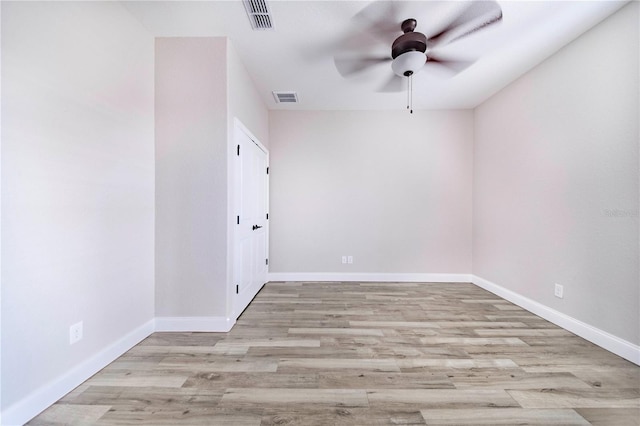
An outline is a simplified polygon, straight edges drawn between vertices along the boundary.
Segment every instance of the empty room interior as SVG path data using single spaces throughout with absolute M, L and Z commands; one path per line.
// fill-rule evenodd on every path
M 1 1 L 0 425 L 145 424 L 297 425 L 466 424 L 640 425 L 640 129 L 640 4 L 636 1 L 382 1 L 9 1 Z

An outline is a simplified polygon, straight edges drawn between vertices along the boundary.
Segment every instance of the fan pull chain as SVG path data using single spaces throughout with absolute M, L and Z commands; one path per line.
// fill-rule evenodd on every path
M 414 74 L 410 74 L 409 76 L 408 74 L 407 101 L 407 109 L 409 109 L 411 114 L 413 114 L 412 95 L 412 75 Z
M 413 74 L 409 77 L 410 89 L 410 113 L 413 114 L 413 84 L 412 77 L 413 79 Z
M 410 105 L 411 101 L 410 96 L 410 91 L 411 77 L 410 75 L 406 77 L 408 78 L 407 82 L 407 109 L 410 109 Z

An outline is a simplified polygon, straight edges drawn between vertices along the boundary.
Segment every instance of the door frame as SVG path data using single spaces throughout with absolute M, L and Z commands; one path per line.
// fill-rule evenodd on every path
M 233 324 L 243 311 L 236 312 L 236 265 L 239 260 L 236 255 L 236 244 L 239 231 L 237 227 L 237 219 L 240 200 L 240 186 L 241 182 L 237 151 L 238 141 L 238 132 L 242 132 L 252 140 L 266 155 L 266 164 L 269 168 L 269 151 L 249 129 L 235 116 L 233 122 L 232 134 L 230 138 L 228 170 L 229 186 L 227 199 L 228 207 L 228 220 L 229 226 L 227 234 L 228 243 L 227 246 L 227 316 Z M 266 255 L 269 259 L 269 220 L 266 220 L 265 232 L 266 240 Z M 267 213 L 269 210 L 269 178 L 267 175 L 266 196 Z M 269 265 L 267 265 L 267 276 L 269 272 Z

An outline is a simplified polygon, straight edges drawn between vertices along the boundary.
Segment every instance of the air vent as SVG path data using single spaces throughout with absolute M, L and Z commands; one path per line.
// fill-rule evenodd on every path
M 246 10 L 253 30 L 268 30 L 273 29 L 273 20 L 266 0 L 243 0 L 244 5 Z
M 276 103 L 298 103 L 298 97 L 296 92 L 278 92 L 274 91 L 273 94 L 276 101 Z

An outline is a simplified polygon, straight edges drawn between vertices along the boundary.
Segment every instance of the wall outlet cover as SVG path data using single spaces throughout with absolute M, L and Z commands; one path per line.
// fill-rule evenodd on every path
M 73 344 L 77 342 L 82 339 L 83 335 L 83 322 L 81 321 L 77 323 L 70 326 L 69 335 L 70 340 L 70 344 Z
M 556 283 L 555 286 L 554 291 L 554 295 L 559 298 L 563 298 L 563 286 L 559 284 Z

